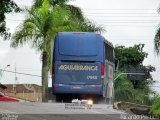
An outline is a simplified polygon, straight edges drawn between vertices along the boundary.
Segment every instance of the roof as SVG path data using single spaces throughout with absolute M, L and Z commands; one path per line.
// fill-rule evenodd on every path
M 0 83 L 0 88 L 5 89 L 7 88 L 5 85 L 1 84 Z

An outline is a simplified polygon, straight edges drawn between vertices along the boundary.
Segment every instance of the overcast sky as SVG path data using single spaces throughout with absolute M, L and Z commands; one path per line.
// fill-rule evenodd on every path
M 160 4 L 160 0 L 76 0 L 69 3 L 81 8 L 87 18 L 99 25 L 102 25 L 107 31 L 102 35 L 110 41 L 115 45 L 125 45 L 126 47 L 130 46 L 134 46 L 134 44 L 144 43 L 145 45 L 144 51 L 148 53 L 148 58 L 145 59 L 144 64 L 147 65 L 151 64 L 152 66 L 156 67 L 156 72 L 153 73 L 153 78 L 158 81 L 160 81 L 160 58 L 157 57 L 154 52 L 153 40 L 154 38 L 155 32 L 160 22 L 160 16 L 157 12 L 157 9 Z M 26 45 L 22 48 L 19 48 L 15 50 L 12 48 L 10 48 L 10 41 L 5 41 L 0 37 L 0 66 L 3 70 L 8 64 L 11 66 L 6 68 L 6 70 L 10 70 L 14 71 L 16 66 L 17 72 L 21 72 L 33 74 L 37 75 L 41 75 L 41 59 L 40 54 Z M 19 24 L 23 22 L 24 18 L 24 14 L 13 14 L 7 15 L 7 27 L 10 28 L 10 33 L 14 33 L 15 29 Z M 17 83 L 30 83 L 41 84 L 41 79 L 37 77 L 25 76 L 16 74 L 17 78 L 18 78 Z M 2 81 L 4 83 L 15 83 L 15 74 L 3 72 L 3 76 Z M 32 0 L 24 0 L 26 1 L 18 0 L 13 0 L 21 7 L 28 7 L 32 5 Z M 154 88 L 160 91 L 160 84 L 157 83 Z M 50 81 L 50 87 L 51 85 L 51 79 Z

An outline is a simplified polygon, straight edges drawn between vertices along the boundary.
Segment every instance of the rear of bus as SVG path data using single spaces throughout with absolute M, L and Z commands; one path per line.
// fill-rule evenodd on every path
M 102 36 L 98 34 L 92 33 L 84 33 L 64 32 L 60 32 L 56 37 L 54 43 L 54 55 L 52 64 L 53 70 L 52 69 L 53 79 L 53 92 L 55 95 L 66 94 L 76 94 L 83 95 L 87 94 L 94 95 L 102 95 L 103 93 L 103 87 L 102 80 L 104 76 L 104 40 Z

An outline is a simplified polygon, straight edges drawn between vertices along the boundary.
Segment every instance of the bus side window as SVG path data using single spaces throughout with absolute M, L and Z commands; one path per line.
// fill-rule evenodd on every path
M 107 60 L 111 62 L 114 62 L 114 51 L 113 47 L 112 47 L 109 45 L 105 43 L 105 60 Z

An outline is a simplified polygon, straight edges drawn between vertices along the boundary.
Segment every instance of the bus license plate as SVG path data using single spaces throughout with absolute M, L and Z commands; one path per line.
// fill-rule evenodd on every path
M 81 89 L 81 87 L 75 86 L 77 87 L 73 87 L 73 89 Z

